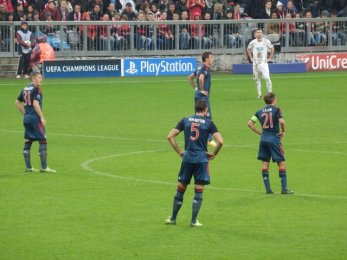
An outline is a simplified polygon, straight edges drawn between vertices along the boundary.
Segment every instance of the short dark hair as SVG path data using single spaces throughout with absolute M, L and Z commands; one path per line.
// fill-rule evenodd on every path
M 264 100 L 267 105 L 268 103 L 268 105 L 273 103 L 273 102 L 276 98 L 276 97 L 275 93 L 270 92 L 268 93 L 264 96 Z
M 207 103 L 204 99 L 200 99 L 196 101 L 195 106 L 195 112 L 197 113 L 204 112 L 207 107 Z
M 209 58 L 210 55 L 212 55 L 212 52 L 204 52 L 202 55 L 202 62 L 205 62 L 207 58 Z

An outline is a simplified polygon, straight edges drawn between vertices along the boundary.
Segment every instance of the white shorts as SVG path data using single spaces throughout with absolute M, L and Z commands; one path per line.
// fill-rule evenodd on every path
M 263 77 L 265 79 L 269 79 L 270 76 L 269 71 L 269 67 L 267 63 L 261 63 L 259 64 L 253 64 L 253 70 L 254 80 L 260 79 L 260 77 Z

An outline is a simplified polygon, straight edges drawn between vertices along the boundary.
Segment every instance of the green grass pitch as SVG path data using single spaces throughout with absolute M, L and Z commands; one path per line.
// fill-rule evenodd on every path
M 198 219 L 205 225 L 201 228 L 189 227 L 193 190 L 189 187 L 175 226 L 165 226 L 164 219 L 170 215 L 180 161 L 166 140 L 167 134 L 183 116 L 193 114 L 193 91 L 184 77 L 134 78 L 47 79 L 43 81 L 44 105 L 43 110 L 47 121 L 48 163 L 51 168 L 58 170 L 58 174 L 25 174 L 22 155 L 23 141 L 22 118 L 14 106 L 14 101 L 27 80 L 0 79 L 1 116 L 0 131 L 1 139 L 0 158 L 0 259 L 261 259 L 347 259 L 347 180 L 346 169 L 347 147 L 347 72 L 272 75 L 273 87 L 287 123 L 287 133 L 283 143 L 287 161 L 288 187 L 296 191 L 294 196 L 280 195 L 280 184 L 276 165 L 271 163 L 270 176 L 274 195 L 265 195 L 261 175 L 261 163 L 256 159 L 259 137 L 248 129 L 247 122 L 257 109 L 265 105 L 262 100 L 257 100 L 254 82 L 249 75 L 214 74 L 212 80 L 211 104 L 214 120 L 225 140 L 225 145 L 216 159 L 211 162 L 211 185 L 205 188 L 203 204 Z M 35 142 L 32 148 L 32 165 L 39 169 L 38 146 Z

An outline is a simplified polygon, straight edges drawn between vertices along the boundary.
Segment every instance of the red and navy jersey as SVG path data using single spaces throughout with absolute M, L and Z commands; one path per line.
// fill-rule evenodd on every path
M 271 105 L 267 105 L 267 106 L 257 111 L 255 115 L 258 119 L 262 127 L 262 131 L 261 140 L 262 141 L 268 142 L 277 141 L 280 139 L 279 134 L 278 136 L 280 130 L 279 125 L 279 119 L 283 117 L 281 111 L 278 107 Z
M 38 101 L 41 109 L 42 109 L 42 93 L 41 88 L 37 87 L 32 84 L 26 86 L 21 92 L 18 97 L 18 101 L 23 102 L 24 105 L 25 115 L 34 115 L 38 116 L 34 109 L 33 104 L 34 100 Z
M 183 118 L 177 125 L 175 128 L 180 131 L 184 131 L 185 145 L 185 152 L 183 158 L 183 162 L 196 163 L 208 162 L 207 153 L 206 155 L 207 150 L 207 146 L 208 138 L 209 134 L 213 134 L 218 132 L 217 128 L 213 122 L 209 119 L 202 116 L 195 115 Z
M 210 96 L 211 80 L 211 73 L 209 67 L 205 64 L 202 65 L 202 66 L 198 68 L 196 72 L 197 80 L 197 89 L 195 93 L 195 99 L 204 98 L 206 98 L 207 97 L 200 92 L 199 78 L 201 74 L 203 74 L 205 79 L 204 84 L 203 90 L 208 92 L 208 97 Z

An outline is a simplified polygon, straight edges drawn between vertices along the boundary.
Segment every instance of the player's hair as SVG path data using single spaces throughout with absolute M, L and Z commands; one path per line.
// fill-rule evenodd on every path
M 270 104 L 272 104 L 276 97 L 276 95 L 274 93 L 271 92 L 267 93 L 264 97 L 264 99 L 265 103 L 269 105 Z
M 195 104 L 195 112 L 197 113 L 204 112 L 207 107 L 207 102 L 203 99 L 199 99 Z
M 205 62 L 207 58 L 209 58 L 210 55 L 212 55 L 212 52 L 204 52 L 202 55 L 202 62 Z
M 35 78 L 40 75 L 42 74 L 39 72 L 32 72 L 30 75 L 30 79 Z

